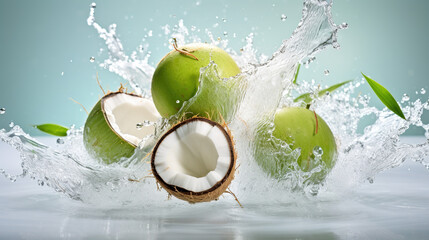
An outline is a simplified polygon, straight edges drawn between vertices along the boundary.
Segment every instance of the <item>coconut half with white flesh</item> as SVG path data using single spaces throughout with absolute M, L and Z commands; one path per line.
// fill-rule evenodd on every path
M 230 132 L 224 129 L 220 124 L 205 118 L 196 117 L 184 121 L 174 126 L 162 136 L 155 146 L 152 154 L 151 165 L 153 174 L 158 182 L 167 192 L 176 197 L 191 203 L 202 202 L 207 202 L 216 199 L 226 191 L 231 182 L 234 177 L 236 158 L 233 141 Z
M 152 101 L 143 97 L 125 92 L 120 91 L 107 94 L 96 104 L 90 113 L 85 124 L 83 136 L 85 147 L 92 157 L 99 159 L 108 164 L 116 162 L 125 156 L 127 158 L 132 156 L 135 149 L 144 138 L 149 135 L 154 133 L 155 128 L 153 123 L 157 121 L 160 117 Z

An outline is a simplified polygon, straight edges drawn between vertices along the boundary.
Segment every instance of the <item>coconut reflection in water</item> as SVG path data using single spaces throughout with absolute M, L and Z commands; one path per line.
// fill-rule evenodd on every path
M 408 104 L 403 109 L 408 121 L 404 121 L 387 110 L 380 111 L 368 105 L 369 97 L 355 93 L 364 80 L 358 80 L 313 102 L 312 107 L 329 125 L 336 138 L 338 147 L 338 160 L 325 182 L 318 184 L 308 184 L 305 180 L 318 171 L 324 171 L 319 168 L 312 172 L 294 171 L 281 180 L 271 178 L 259 168 L 253 158 L 253 136 L 259 122 L 267 120 L 269 125 L 276 108 L 294 104 L 290 93 L 317 92 L 317 84 L 302 82 L 297 88 L 291 84 L 298 62 L 303 62 L 306 66 L 315 60 L 316 52 L 326 47 L 339 47 L 336 38 L 337 31 L 348 26 L 344 23 L 338 26 L 333 23 L 330 12 L 331 5 L 325 2 L 305 1 L 302 19 L 292 36 L 280 46 L 279 50 L 268 60 L 259 61 L 252 46 L 252 34 L 246 39 L 247 43 L 238 54 L 230 49 L 230 53 L 239 65 L 243 72 L 240 76 L 230 79 L 235 97 L 224 107 L 233 109 L 229 125 L 234 137 L 238 155 L 236 176 L 231 185 L 231 189 L 238 197 L 243 204 L 255 202 L 287 202 L 303 195 L 325 194 L 334 193 L 341 196 L 386 169 L 398 166 L 407 159 L 420 162 L 425 166 L 429 166 L 425 157 L 429 156 L 428 142 L 417 145 L 402 144 L 399 138 L 411 125 L 422 127 L 426 130 L 425 139 L 429 139 L 429 125 L 421 122 L 422 111 L 429 110 L 428 100 L 402 100 Z M 145 139 L 133 157 L 112 165 L 104 165 L 89 157 L 83 146 L 81 129 L 72 128 L 68 137 L 54 147 L 48 147 L 36 141 L 16 126 L 9 130 L 0 130 L 0 139 L 16 148 L 21 153 L 23 173 L 15 177 L 2 170 L 3 175 L 13 181 L 18 177 L 25 176 L 36 179 L 39 184 L 49 186 L 73 199 L 91 203 L 111 205 L 121 205 L 125 204 L 148 205 L 187 204 L 177 200 L 164 201 L 167 197 L 166 191 L 156 191 L 155 180 L 150 177 L 150 165 L 145 157 L 148 147 L 169 125 L 165 119 L 157 123 L 156 134 L 151 138 Z M 127 80 L 135 92 L 146 96 L 150 96 L 150 82 L 155 67 L 148 64 L 149 54 L 145 54 L 149 46 L 141 46 L 138 51 L 128 56 L 124 53 L 122 44 L 116 34 L 115 23 L 105 29 L 96 22 L 95 13 L 95 3 L 90 6 L 90 15 L 87 21 L 105 41 L 109 57 L 99 64 Z M 166 35 L 176 38 L 180 46 L 191 41 L 200 41 L 199 37 L 193 34 L 196 29 L 189 31 L 182 20 L 175 28 L 164 27 Z M 216 75 L 214 63 L 201 70 L 201 86 L 196 96 L 189 101 L 199 101 L 200 94 L 209 94 L 204 87 L 211 86 L 210 92 L 219 93 L 223 86 L 211 85 L 210 78 Z M 363 134 L 358 133 L 359 119 L 373 115 L 377 121 L 365 129 Z M 209 32 L 213 43 L 227 50 L 227 41 L 214 39 Z M 229 201 L 233 204 L 234 199 L 229 195 L 219 201 Z M 323 149 L 313 149 L 319 157 L 323 153 Z M 136 123 L 136 128 L 143 128 L 147 123 Z M 421 98 L 427 98 L 423 88 Z M 186 110 L 185 102 L 182 111 Z M 271 116 L 265 120 L 263 116 Z

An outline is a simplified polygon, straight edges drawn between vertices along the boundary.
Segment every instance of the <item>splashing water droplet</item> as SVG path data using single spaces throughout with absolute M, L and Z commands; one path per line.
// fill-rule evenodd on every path
M 227 22 L 227 19 L 226 18 L 222 18 L 222 22 Z
M 404 94 L 401 101 L 402 103 L 405 102 L 409 101 L 410 99 L 410 97 L 406 94 Z
M 64 140 L 60 138 L 59 138 L 56 140 L 57 144 L 64 144 Z
M 194 4 L 197 6 L 198 6 L 202 3 L 199 1 L 198 1 Z
M 94 24 L 95 20 L 95 10 L 96 4 L 94 3 L 93 2 L 90 6 L 90 13 L 87 19 L 87 23 L 90 27 L 91 26 Z
M 64 74 L 64 72 L 61 72 L 61 76 L 65 75 Z
M 421 94 L 425 94 L 426 92 L 427 91 L 423 88 L 421 88 L 420 92 Z
M 223 34 L 225 37 L 229 35 L 228 34 L 225 30 L 225 32 L 223 32 Z
M 323 149 L 319 146 L 315 146 L 313 149 L 313 154 L 317 157 L 319 157 L 323 155 Z
M 144 127 L 153 126 L 155 123 L 148 120 L 144 120 L 143 122 L 139 123 L 136 124 L 136 128 L 139 130 L 143 128 Z
M 5 108 L 0 108 L 0 114 L 5 114 L 6 110 Z
M 328 91 L 326 91 L 325 95 L 328 96 L 330 95 L 330 92 Z
M 91 56 L 93 57 L 89 57 L 91 58 L 89 59 L 91 63 L 95 61 L 95 57 Z
M 176 100 L 176 103 L 179 104 L 180 102 L 180 100 Z
M 330 72 L 327 68 L 325 71 L 324 69 L 324 74 L 327 75 L 331 74 L 330 73 Z
M 332 45 L 334 49 L 340 49 L 341 47 L 339 43 L 337 42 L 333 42 Z
M 92 7 L 90 8 L 96 8 L 96 3 L 94 2 L 93 3 L 92 2 L 90 6 Z
M 288 17 L 284 14 L 282 14 L 281 17 L 281 21 L 285 21 L 287 18 Z
M 14 127 L 15 123 L 14 125 L 14 122 L 10 122 L 9 125 L 9 127 L 12 127 L 10 128 Z
M 348 23 L 344 22 L 338 27 L 341 29 L 347 29 L 348 27 Z

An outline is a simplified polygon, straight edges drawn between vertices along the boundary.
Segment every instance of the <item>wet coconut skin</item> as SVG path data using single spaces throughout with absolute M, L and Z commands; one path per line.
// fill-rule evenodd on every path
M 141 99 L 142 97 L 136 94 L 126 92 L 125 93 L 121 87 L 117 92 L 109 92 L 98 101 L 89 114 L 84 127 L 83 139 L 84 145 L 90 156 L 96 159 L 100 160 L 106 164 L 110 164 L 118 162 L 121 158 L 130 158 L 134 153 L 137 145 L 129 141 L 115 131 L 108 118 L 105 108 L 105 102 L 111 98 L 121 95 L 126 95 L 134 98 Z M 106 146 L 111 146 L 107 151 Z
M 227 189 L 234 177 L 236 160 L 237 157 L 235 152 L 234 145 L 231 135 L 219 124 L 206 118 L 199 117 L 195 117 L 186 120 L 175 125 L 162 136 L 157 143 L 154 148 L 151 159 L 151 164 L 152 172 L 155 178 L 160 185 L 170 194 L 182 200 L 188 201 L 190 203 L 204 202 L 208 202 L 213 200 L 217 200 L 219 196 L 223 194 Z M 210 188 L 206 190 L 200 192 L 196 192 L 190 191 L 181 187 L 171 185 L 165 182 L 160 176 L 156 170 L 155 165 L 155 160 L 157 151 L 160 145 L 166 137 L 173 133 L 180 127 L 186 124 L 188 124 L 195 121 L 203 121 L 211 125 L 220 129 L 228 141 L 228 143 L 231 159 L 230 157 L 231 162 L 227 172 L 224 177 Z
M 151 85 L 151 90 L 153 101 L 162 117 L 170 117 L 174 115 L 180 110 L 184 103 L 190 99 L 196 94 L 199 87 L 200 69 L 209 65 L 211 60 L 217 65 L 217 69 L 220 79 L 234 77 L 241 72 L 240 68 L 228 53 L 218 47 L 209 44 L 201 43 L 194 43 L 182 46 L 178 49 L 189 53 L 196 57 L 197 59 L 175 50 L 170 51 L 158 64 L 153 75 Z M 214 109 L 209 109 L 203 105 L 191 105 L 187 111 L 195 115 L 206 116 L 205 112 L 212 112 Z
M 112 127 L 108 121 L 104 109 L 104 101 L 108 98 L 113 97 L 118 94 L 123 94 L 123 92 L 120 91 L 116 92 L 107 93 L 101 100 L 100 99 L 89 114 L 88 119 L 94 119 L 91 121 L 86 121 L 84 129 L 84 144 L 90 155 L 103 160 L 107 165 L 115 162 L 122 157 L 131 157 L 136 147 L 115 133 Z M 104 146 L 106 139 L 111 146 L 115 146 L 119 145 L 122 147 L 116 147 L 112 148 L 108 151 L 106 151 Z M 127 93 L 127 94 L 138 97 L 138 95 Z M 96 132 L 98 134 L 92 134 L 92 132 Z

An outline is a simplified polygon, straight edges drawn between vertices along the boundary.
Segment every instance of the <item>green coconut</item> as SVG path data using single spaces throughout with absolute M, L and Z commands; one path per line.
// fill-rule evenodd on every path
M 307 172 L 312 170 L 317 167 L 322 167 L 320 171 L 312 179 L 313 182 L 319 182 L 323 180 L 335 164 L 336 160 L 337 148 L 334 136 L 329 127 L 323 119 L 314 112 L 305 108 L 297 107 L 286 107 L 277 111 L 274 118 L 274 128 L 269 129 L 270 124 L 265 123 L 260 125 L 256 132 L 255 143 L 255 159 L 262 169 L 274 178 L 283 178 L 291 171 L 295 171 L 297 166 L 302 171 Z
M 144 138 L 154 132 L 154 124 L 160 117 L 160 116 L 151 100 L 129 93 L 118 91 L 106 95 L 94 106 L 87 119 L 84 127 L 83 138 L 85 148 L 92 157 L 100 160 L 107 164 L 117 162 L 122 158 L 130 158 L 134 153 L 135 149 Z
M 213 45 L 200 43 L 192 43 L 194 44 L 185 45 L 168 53 L 160 62 L 155 71 L 152 80 L 151 90 L 154 103 L 161 116 L 168 118 L 176 114 L 182 107 L 184 103 L 190 99 L 196 94 L 200 84 L 199 80 L 200 76 L 200 69 L 208 66 L 211 61 L 216 64 L 217 76 L 221 79 L 217 80 L 220 84 L 223 78 L 229 78 L 235 76 L 240 73 L 240 69 L 230 55 L 223 50 Z M 189 106 L 186 110 L 190 116 L 197 115 L 208 117 L 207 114 L 223 113 L 220 109 L 214 109 L 223 107 L 219 105 L 216 106 L 208 104 L 204 104 L 204 98 L 199 101 Z M 216 99 L 207 99 L 207 101 L 216 101 Z

